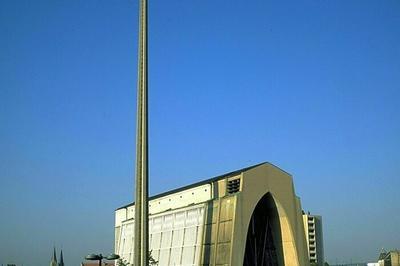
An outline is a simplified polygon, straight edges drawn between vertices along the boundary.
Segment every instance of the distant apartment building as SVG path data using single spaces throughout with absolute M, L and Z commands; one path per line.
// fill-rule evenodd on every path
M 322 225 L 322 217 L 317 215 L 311 215 L 310 213 L 306 214 L 303 211 L 303 221 L 306 238 L 307 245 L 310 264 L 313 265 L 323 266 L 324 262 L 323 234 Z

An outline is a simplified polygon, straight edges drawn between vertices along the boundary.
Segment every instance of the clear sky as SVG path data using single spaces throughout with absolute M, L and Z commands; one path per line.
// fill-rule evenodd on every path
M 304 209 L 323 216 L 326 259 L 331 262 L 376 260 L 381 248 L 400 248 L 400 1 L 307 0 L 293 1 L 149 0 L 150 174 L 150 191 L 154 194 L 263 161 L 272 162 L 292 174 Z M 48 265 L 53 247 L 63 247 L 66 265 L 78 265 L 85 255 L 92 252 L 110 253 L 113 248 L 114 209 L 132 201 L 135 146 L 136 87 L 138 0 L 1 0 L 0 8 L 0 263 L 14 262 L 26 266 Z

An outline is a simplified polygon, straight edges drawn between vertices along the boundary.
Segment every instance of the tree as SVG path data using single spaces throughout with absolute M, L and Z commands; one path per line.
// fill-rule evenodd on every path
M 128 260 L 127 262 L 125 259 L 119 258 L 117 261 L 117 266 L 129 266 Z
M 158 261 L 155 260 L 152 255 L 152 251 L 153 250 L 149 251 L 149 265 L 154 266 L 152 265 L 156 266 L 158 265 Z
M 156 266 L 158 265 L 158 261 L 155 260 L 152 255 L 152 251 L 149 251 L 149 265 L 152 266 Z M 126 260 L 121 258 L 117 260 L 117 266 L 130 266 L 129 262 Z

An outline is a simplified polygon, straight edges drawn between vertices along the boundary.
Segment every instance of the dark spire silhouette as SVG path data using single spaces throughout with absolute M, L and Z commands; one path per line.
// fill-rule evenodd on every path
M 53 253 L 53 258 L 51 258 L 55 261 L 57 261 L 56 252 L 56 250 L 54 246 Z
M 60 257 L 60 261 L 58 265 L 60 266 L 64 266 L 63 256 L 63 252 L 61 249 Z

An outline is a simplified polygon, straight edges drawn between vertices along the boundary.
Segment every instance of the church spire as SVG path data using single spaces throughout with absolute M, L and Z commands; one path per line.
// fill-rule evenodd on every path
M 60 257 L 60 261 L 58 265 L 60 266 L 64 266 L 63 256 L 63 252 L 61 249 Z
M 54 246 L 53 252 L 53 256 L 52 260 L 57 261 L 56 252 L 56 250 Z
M 58 266 L 57 263 L 56 250 L 54 246 L 53 252 L 53 256 L 50 263 L 50 266 Z

